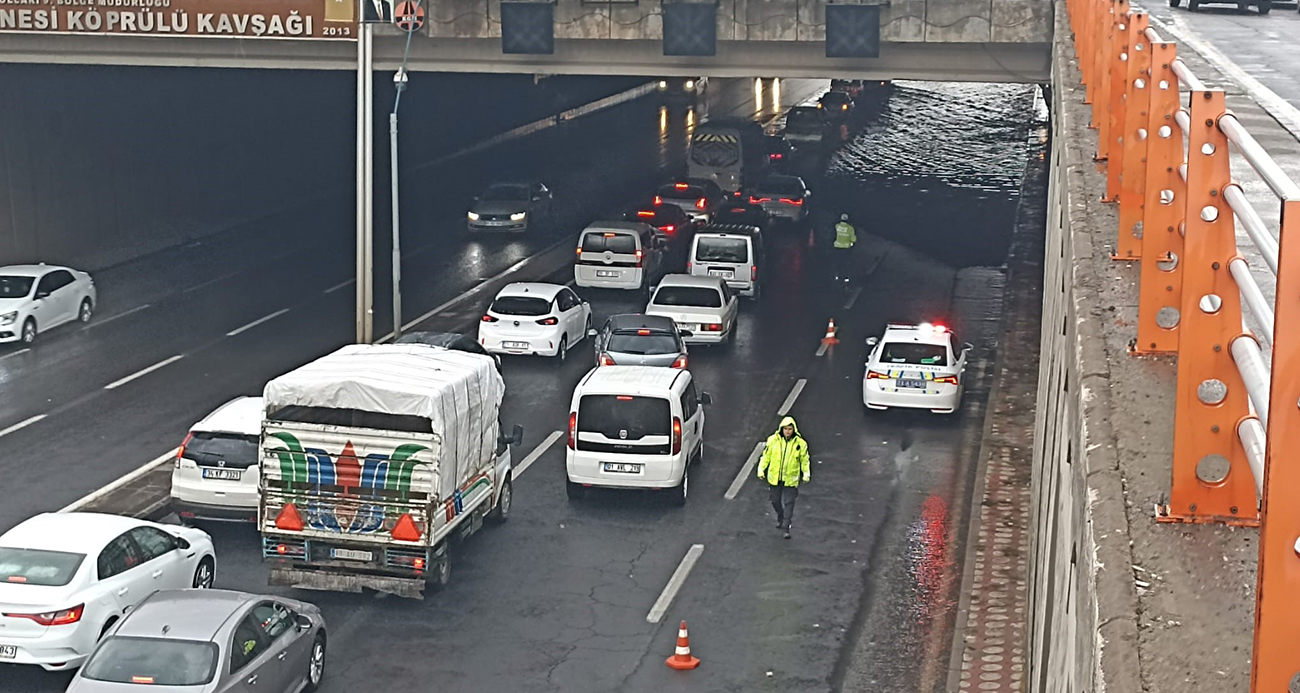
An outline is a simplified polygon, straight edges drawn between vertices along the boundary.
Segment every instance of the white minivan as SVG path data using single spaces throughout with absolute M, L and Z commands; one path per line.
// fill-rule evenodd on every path
M 688 494 L 689 464 L 701 460 L 703 455 L 704 405 L 712 404 L 710 395 L 699 390 L 689 370 L 640 366 L 606 366 L 591 370 L 575 388 L 570 407 L 566 461 L 567 492 L 570 499 L 580 499 L 589 487 L 671 489 L 674 504 L 684 505 Z
M 263 397 L 243 396 L 224 404 L 193 426 L 178 451 L 172 476 L 171 500 L 173 509 L 184 522 L 200 520 L 256 521 L 259 501 L 259 438 L 263 417 Z
M 687 274 L 695 276 L 714 276 L 723 279 L 730 288 L 744 296 L 757 298 L 761 290 L 761 280 L 764 263 L 761 231 L 758 227 L 735 224 L 708 225 L 700 229 L 693 238 L 687 265 Z
M 590 225 L 582 232 L 576 251 L 574 274 L 576 287 L 633 290 L 645 290 L 663 271 L 663 243 L 652 226 L 639 222 L 601 221 Z

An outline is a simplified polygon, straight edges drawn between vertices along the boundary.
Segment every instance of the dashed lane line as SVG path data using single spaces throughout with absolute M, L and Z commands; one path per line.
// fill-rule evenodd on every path
M 824 356 L 828 349 L 830 345 L 825 342 L 822 342 L 814 356 L 820 357 Z
M 105 391 L 115 389 L 136 379 L 162 368 L 183 358 L 184 354 L 178 354 L 134 373 L 104 386 Z
M 178 452 L 178 448 L 173 449 L 110 483 L 88 494 L 59 510 L 58 512 L 73 512 L 85 507 L 94 501 L 106 495 L 172 460 Z
M 689 549 L 662 592 L 652 607 L 646 618 L 648 623 L 660 623 L 677 594 L 704 550 L 704 544 L 694 544 Z
M 31 352 L 31 348 L 24 348 L 19 350 L 3 356 L 0 356 L 0 361 L 22 354 Z
M 862 292 L 863 287 L 859 286 L 853 289 L 844 305 L 845 310 L 851 309 Z
M 182 294 L 188 293 L 200 290 L 224 281 L 227 281 L 235 278 L 248 271 L 246 268 L 245 270 L 238 271 L 219 276 L 201 283 L 185 288 L 182 292 Z
M 765 442 L 761 441 L 757 443 L 730 486 L 724 495 L 724 499 L 731 500 L 735 499 L 752 472 L 757 462 L 765 447 Z
M 275 312 L 253 321 L 232 331 L 226 333 L 227 337 L 235 336 L 280 316 L 290 311 L 290 308 L 285 308 Z
M 323 294 L 330 294 L 334 292 L 342 289 L 355 283 L 356 279 L 352 278 L 340 283 L 333 286 L 325 290 Z
M 564 433 L 563 431 L 553 431 L 547 438 L 540 443 L 517 465 L 513 468 L 513 476 L 516 478 L 520 476 L 539 458 L 553 446 Z
M 119 319 L 139 312 L 149 308 L 153 305 L 146 303 L 121 313 L 116 314 L 108 317 L 104 317 L 93 321 L 86 326 L 86 329 L 90 329 L 107 324 Z
M 801 378 L 796 382 L 791 391 L 778 410 L 777 416 L 786 416 L 792 408 L 797 399 L 805 387 L 807 383 L 806 379 Z
M 39 414 L 0 430 L 0 437 L 2 437 L 22 429 L 43 419 L 48 415 L 44 414 Z

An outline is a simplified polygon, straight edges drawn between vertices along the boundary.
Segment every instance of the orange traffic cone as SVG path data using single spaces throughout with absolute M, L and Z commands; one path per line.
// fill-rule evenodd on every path
M 701 663 L 699 659 L 691 655 L 689 644 L 689 640 L 686 623 L 682 621 L 680 626 L 675 653 L 675 654 L 666 660 L 666 664 L 671 668 L 679 670 L 689 670 L 698 667 Z
M 826 334 L 822 341 L 823 344 L 832 345 L 840 343 L 836 336 L 837 328 L 833 318 L 829 318 Z

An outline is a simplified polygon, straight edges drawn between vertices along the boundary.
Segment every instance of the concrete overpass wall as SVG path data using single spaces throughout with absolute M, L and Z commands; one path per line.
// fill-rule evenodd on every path
M 1129 692 L 1141 690 L 1138 662 L 1137 600 L 1122 481 L 1111 423 L 1111 382 L 1105 343 L 1100 279 L 1092 268 L 1094 258 L 1109 251 L 1100 244 L 1100 224 L 1088 213 L 1095 200 L 1084 188 L 1085 170 L 1092 165 L 1095 137 L 1087 128 L 1088 116 L 1083 107 L 1068 25 L 1063 7 L 1057 13 L 1058 28 L 1053 60 L 1053 119 L 1040 372 L 1034 456 L 1031 559 L 1029 691 L 1039 693 Z

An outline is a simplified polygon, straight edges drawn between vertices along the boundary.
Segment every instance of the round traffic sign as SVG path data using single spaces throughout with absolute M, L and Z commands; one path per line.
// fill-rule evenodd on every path
M 395 24 L 400 28 L 408 32 L 413 32 L 419 30 L 422 26 L 425 15 L 425 11 L 423 6 L 410 0 L 406 0 L 397 4 L 394 15 Z

